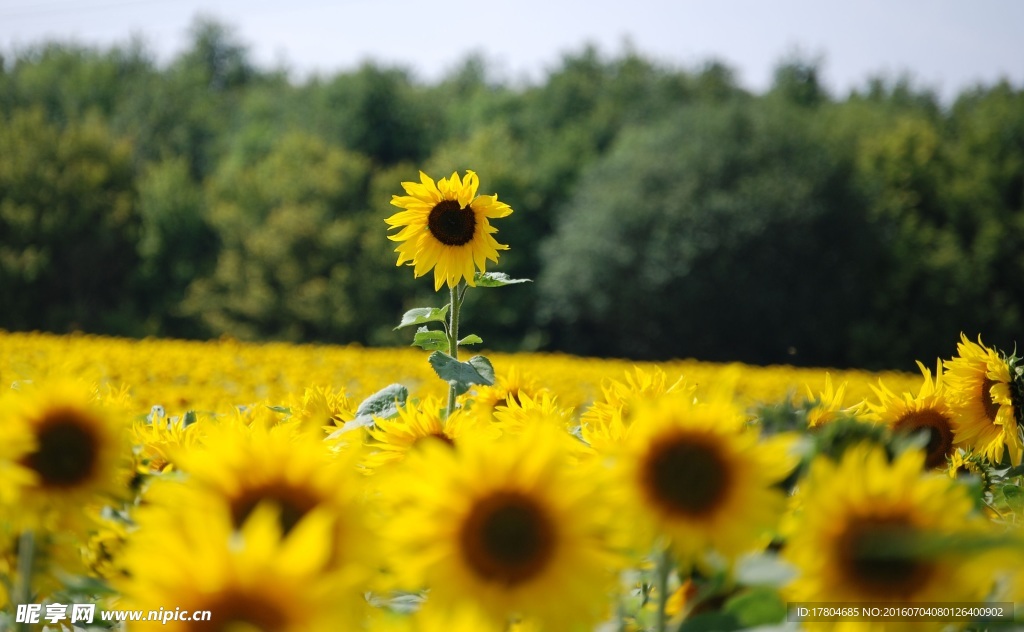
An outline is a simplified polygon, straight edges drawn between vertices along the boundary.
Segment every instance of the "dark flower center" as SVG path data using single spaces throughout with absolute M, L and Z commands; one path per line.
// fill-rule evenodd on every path
M 992 388 L 998 384 L 996 381 L 986 378 L 982 384 L 981 391 L 981 401 L 987 418 L 992 422 L 996 420 L 999 409 L 999 405 L 993 401 L 991 392 Z
M 279 523 L 283 534 L 286 535 L 300 522 L 302 518 L 319 504 L 321 499 L 310 490 L 294 486 L 282 481 L 276 481 L 261 486 L 242 490 L 239 496 L 232 500 L 231 505 L 232 521 L 239 530 L 257 506 L 264 501 L 274 503 L 279 510 Z
M 898 552 L 915 537 L 916 529 L 902 517 L 870 518 L 854 519 L 837 542 L 838 559 L 846 578 L 869 598 L 886 599 L 911 599 L 928 581 L 934 568 L 925 559 Z
M 474 237 L 476 225 L 476 216 L 470 207 L 462 208 L 456 200 L 442 200 L 430 212 L 427 220 L 427 224 L 430 232 L 438 241 L 447 246 L 462 246 L 471 241 Z
M 434 432 L 418 438 L 414 441 L 413 446 L 415 448 L 421 445 L 425 441 L 439 441 L 453 449 L 455 448 L 455 441 L 442 432 Z
M 81 411 L 69 408 L 50 411 L 37 430 L 37 449 L 22 460 L 22 464 L 36 472 L 43 487 L 62 488 L 71 488 L 88 481 L 98 465 L 100 445 L 99 439 L 88 425 Z
M 894 425 L 894 430 L 898 432 L 911 433 L 927 429 L 928 435 L 928 441 L 926 447 L 926 468 L 945 467 L 947 457 L 953 449 L 953 436 L 949 418 L 932 409 L 927 409 L 909 412 L 898 419 Z
M 555 526 L 545 511 L 533 499 L 515 491 L 502 491 L 482 499 L 473 506 L 460 531 L 460 543 L 463 556 L 470 568 L 483 579 L 511 586 L 530 580 L 544 570 L 553 556 L 555 549 Z
M 288 616 L 279 605 L 259 595 L 255 595 L 235 589 L 229 589 L 223 593 L 214 597 L 211 601 L 203 605 L 203 609 L 210 612 L 210 621 L 191 620 L 187 625 L 186 630 L 200 632 L 226 632 L 240 628 L 259 630 L 263 632 L 273 632 L 282 631 L 294 627 L 295 621 L 290 621 Z
M 652 446 L 642 467 L 642 481 L 649 498 L 668 513 L 689 518 L 697 518 L 711 514 L 727 500 L 732 481 L 729 469 L 717 446 L 705 438 L 683 435 L 664 439 Z

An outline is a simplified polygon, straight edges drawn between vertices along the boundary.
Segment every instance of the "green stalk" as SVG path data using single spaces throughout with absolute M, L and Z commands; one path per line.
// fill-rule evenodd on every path
M 462 283 L 460 282 L 458 286 L 450 286 L 450 301 L 448 334 L 449 350 L 449 354 L 453 359 L 458 360 L 458 344 L 459 312 L 461 305 Z M 448 396 L 447 411 L 446 417 L 450 417 L 456 409 L 456 387 L 450 384 Z
M 667 628 L 667 619 L 666 608 L 669 597 L 668 592 L 668 581 L 669 575 L 672 569 L 672 558 L 670 550 L 667 546 L 659 553 L 656 571 L 657 609 L 656 632 L 665 632 Z
M 30 604 L 33 597 L 32 586 L 32 573 L 34 565 L 35 545 L 33 532 L 26 530 L 20 534 L 18 546 L 18 563 L 19 585 L 13 600 L 15 606 L 19 604 Z M 18 624 L 18 630 L 23 632 L 29 630 L 29 625 L 26 621 Z

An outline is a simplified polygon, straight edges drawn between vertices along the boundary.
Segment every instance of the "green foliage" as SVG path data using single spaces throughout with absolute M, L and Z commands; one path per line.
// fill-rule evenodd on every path
M 429 307 L 423 308 L 415 308 L 406 312 L 403 316 L 400 323 L 395 329 L 403 328 L 408 326 L 419 325 L 432 322 L 445 322 L 450 305 L 446 305 L 439 308 L 433 308 Z
M 428 360 L 438 377 L 455 387 L 457 396 L 465 393 L 473 384 L 489 386 L 494 384 L 495 378 L 494 370 L 489 360 L 485 357 L 477 355 L 464 362 L 459 361 L 440 351 L 436 351 L 429 356 Z
M 356 338 L 363 306 L 353 303 L 353 267 L 360 255 L 359 239 L 365 210 L 361 207 L 368 176 L 367 163 L 361 157 L 329 146 L 305 134 L 295 133 L 284 136 L 269 154 L 249 165 L 224 164 L 208 187 L 208 220 L 222 243 L 214 272 L 191 283 L 182 310 L 205 323 L 212 333 L 229 333 L 241 338 L 313 339 L 343 341 Z
M 448 337 L 443 331 L 429 330 L 425 326 L 419 328 L 415 334 L 412 344 L 428 351 L 448 351 L 450 347 L 450 342 Z
M 100 120 L 91 117 L 62 129 L 49 123 L 40 109 L 18 110 L 0 123 L 0 215 L 0 327 L 15 329 L 83 330 L 134 333 L 129 282 L 139 261 L 134 246 L 138 238 L 139 222 L 129 143 L 114 138 Z
M 477 286 L 490 288 L 497 287 L 501 287 L 533 281 L 530 279 L 514 279 L 505 273 L 495 272 L 481 273 L 477 272 L 474 279 Z
M 380 67 L 372 63 L 365 63 L 356 73 L 339 75 L 322 87 L 314 85 L 313 97 L 321 101 L 317 123 L 325 137 L 382 165 L 392 165 L 401 161 L 420 161 L 427 157 L 434 139 L 432 131 L 437 127 L 439 115 L 419 89 L 413 86 L 407 73 L 398 69 Z
M 195 335 L 196 326 L 179 311 L 178 304 L 192 280 L 210 273 L 216 260 L 219 243 L 212 227 L 204 220 L 205 206 L 202 190 L 189 174 L 188 164 L 180 157 L 147 166 L 138 179 L 140 230 L 136 247 L 139 257 L 139 266 L 136 273 L 135 296 L 149 308 L 145 328 L 148 334 Z
M 677 356 L 719 360 L 741 357 L 753 362 L 848 362 L 847 350 L 835 324 L 857 319 L 872 276 L 874 238 L 860 216 L 846 160 L 821 144 L 804 115 L 787 108 L 739 102 L 731 107 L 694 106 L 651 126 L 634 129 L 586 173 L 555 234 L 543 249 L 544 272 L 539 287 L 559 347 L 579 352 L 653 358 Z
M 491 348 L 559 350 L 651 358 L 692 355 L 707 359 L 909 368 L 917 357 L 947 356 L 960 331 L 984 332 L 986 341 L 1009 349 L 1017 339 L 1024 306 L 1024 90 L 1006 83 L 971 88 L 949 105 L 907 79 L 872 79 L 842 100 L 822 89 L 819 60 L 795 56 L 780 60 L 772 88 L 763 96 L 743 92 L 729 67 L 713 60 L 691 69 L 670 68 L 629 49 L 611 57 L 593 46 L 568 53 L 534 84 L 509 81 L 483 56 L 471 56 L 436 83 L 420 83 L 405 69 L 375 64 L 301 81 L 254 65 L 246 45 L 228 26 L 199 18 L 184 52 L 163 67 L 140 40 L 106 50 L 50 42 L 4 55 L 0 78 L 0 293 L 0 327 L 197 337 L 227 333 L 241 337 L 402 344 L 409 336 L 391 329 L 390 316 L 434 299 L 428 283 L 394 267 L 396 254 L 381 220 L 394 211 L 388 200 L 421 169 L 438 176 L 473 168 L 481 176 L 481 193 L 498 193 L 516 212 L 500 226 L 501 274 L 538 284 L 470 294 L 465 311 Z
M 375 417 L 387 419 L 395 417 L 398 413 L 398 408 L 405 405 L 409 394 L 407 389 L 399 384 L 392 384 L 366 398 L 358 407 L 353 421 L 358 422 Z

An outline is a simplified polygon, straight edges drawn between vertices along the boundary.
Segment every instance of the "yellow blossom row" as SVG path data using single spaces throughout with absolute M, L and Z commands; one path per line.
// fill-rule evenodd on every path
M 1015 365 L 992 350 L 963 338 L 956 356 L 908 380 L 910 387 L 866 373 L 859 387 L 850 374 L 687 363 L 641 365 L 555 356 L 494 356 L 501 380 L 463 395 L 450 415 L 430 380 L 401 350 L 184 342 L 6 334 L 1 378 L 12 386 L 0 399 L 0 602 L 8 614 L 27 604 L 60 604 L 69 595 L 97 601 L 102 611 L 210 613 L 209 629 L 420 631 L 587 631 L 607 621 L 629 630 L 673 629 L 711 607 L 737 627 L 780 623 L 787 602 L 1022 602 L 1019 476 L 999 469 L 1021 463 Z M 385 383 L 404 382 L 417 397 L 372 420 L 354 420 L 357 401 Z M 774 420 L 751 413 L 751 403 L 784 401 L 803 387 L 815 404 Z M 127 631 L 208 629 L 177 618 L 124 624 Z M 960 468 L 980 474 L 981 489 L 959 479 Z M 786 577 L 765 583 L 765 569 L 786 570 Z M 161 384 L 183 394 L 185 402 L 170 399 Z
M 259 402 L 281 405 L 301 395 L 306 387 L 317 386 L 345 394 L 356 403 L 390 383 L 403 383 L 415 397 L 444 396 L 447 386 L 438 380 L 418 349 L 366 348 L 358 346 L 296 345 L 281 343 L 248 343 L 230 339 L 200 342 L 156 339 L 134 340 L 88 335 L 63 336 L 41 333 L 0 333 L 0 385 L 71 376 L 112 390 L 128 389 L 134 414 L 146 414 L 156 404 L 172 417 L 193 410 L 202 413 L 223 413 Z M 790 396 L 805 397 L 808 386 L 816 395 L 825 388 L 826 370 L 785 366 L 762 367 L 683 360 L 659 363 L 577 357 L 563 354 L 531 353 L 488 353 L 502 378 L 509 379 L 511 370 L 552 390 L 563 405 L 579 410 L 602 398 L 602 382 L 620 378 L 634 366 L 646 371 L 658 367 L 670 376 L 686 375 L 688 382 L 698 388 L 717 383 L 725 373 L 742 373 L 734 388 L 741 404 L 773 403 Z M 833 383 L 847 383 L 846 398 L 855 402 L 869 397 L 880 379 L 896 393 L 915 388 L 919 378 L 911 373 L 829 369 Z

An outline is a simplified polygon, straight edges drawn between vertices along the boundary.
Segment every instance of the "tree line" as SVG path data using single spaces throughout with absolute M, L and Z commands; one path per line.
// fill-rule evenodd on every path
M 467 313 L 489 348 L 543 350 L 644 359 L 691 357 L 710 360 L 912 369 L 914 359 L 949 355 L 961 331 L 1006 349 L 1019 340 L 1024 306 L 1024 90 L 1007 82 L 968 88 L 947 104 L 908 79 L 871 79 L 841 98 L 823 88 L 816 63 L 795 58 L 779 62 L 772 88 L 759 95 L 740 88 L 730 68 L 716 61 L 688 69 L 669 67 L 630 50 L 609 58 L 591 46 L 567 55 L 539 82 L 501 80 L 484 58 L 472 56 L 435 83 L 418 81 L 408 70 L 368 62 L 353 70 L 296 81 L 283 71 L 257 68 L 229 27 L 200 19 L 185 51 L 163 66 L 138 42 L 103 50 L 49 42 L 0 59 L 0 329 L 197 338 L 214 337 L 387 345 L 410 342 L 391 327 L 406 307 L 430 302 L 431 285 L 397 268 L 383 220 L 402 180 L 477 170 L 485 193 L 497 192 L 516 212 L 498 224 L 500 241 L 511 245 L 497 269 L 536 283 L 468 294 Z

